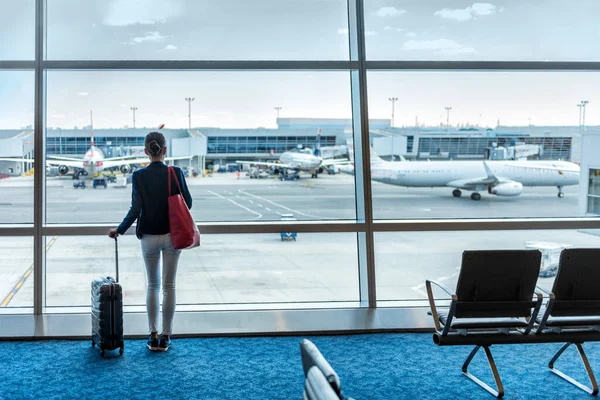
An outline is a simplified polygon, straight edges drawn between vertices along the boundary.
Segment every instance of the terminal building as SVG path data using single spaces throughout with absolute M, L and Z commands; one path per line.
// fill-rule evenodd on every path
M 494 149 L 507 148 L 521 144 L 537 146 L 539 150 L 534 158 L 579 162 L 581 135 L 577 127 L 561 127 L 541 126 L 481 128 L 456 128 L 392 127 L 389 119 L 372 119 L 370 123 L 371 144 L 378 155 L 387 160 L 405 158 L 411 160 L 448 160 L 457 159 L 472 160 L 494 158 Z M 202 171 L 239 160 L 276 160 L 284 152 L 301 147 L 315 148 L 319 131 L 321 147 L 344 147 L 352 127 L 350 119 L 298 118 L 277 118 L 277 128 L 235 129 L 218 128 L 168 129 L 160 130 L 166 135 L 168 146 L 168 156 L 191 156 L 190 160 L 177 162 L 181 166 Z M 148 128 L 126 129 L 93 129 L 95 146 L 101 149 L 106 157 L 143 156 L 144 137 L 152 129 Z M 91 142 L 91 128 L 78 129 L 48 128 L 46 138 L 47 156 L 75 157 L 82 156 L 89 149 Z M 0 130 L 0 157 L 10 157 L 31 159 L 33 155 L 33 129 L 17 130 Z M 31 169 L 32 163 L 0 162 L 0 174 L 20 175 Z M 600 132 L 600 127 L 588 127 L 588 133 Z

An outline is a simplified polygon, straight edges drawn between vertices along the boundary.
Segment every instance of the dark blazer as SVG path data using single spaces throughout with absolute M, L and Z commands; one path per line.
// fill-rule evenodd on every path
M 140 239 L 144 234 L 159 235 L 169 233 L 168 202 L 168 168 L 163 162 L 157 161 L 145 167 L 134 172 L 132 178 L 132 203 L 129 211 L 117 229 L 118 234 L 124 234 L 137 219 L 136 236 Z M 182 194 L 189 209 L 192 207 L 192 200 L 182 170 L 178 167 L 174 167 L 181 187 Z M 178 186 L 171 177 L 171 196 L 179 193 Z

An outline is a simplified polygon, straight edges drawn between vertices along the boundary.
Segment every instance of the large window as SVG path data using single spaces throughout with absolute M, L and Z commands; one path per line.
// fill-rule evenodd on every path
M 13 313 L 31 312 L 33 305 L 33 248 L 31 238 L 25 237 L 2 237 L 0 244 L 0 256 L 2 260 L 0 264 L 0 314 Z
M 556 253 L 563 248 L 598 246 L 600 144 L 599 45 L 596 17 L 600 6 L 591 1 L 499 2 L 492 3 L 435 1 L 333 0 L 212 1 L 208 0 L 0 0 L 0 177 L 0 313 L 51 314 L 76 311 L 68 320 L 84 319 L 90 307 L 90 280 L 113 274 L 113 243 L 105 234 L 121 222 L 131 205 L 132 173 L 149 164 L 143 141 L 149 131 L 160 130 L 167 139 L 167 163 L 183 169 L 193 199 L 192 216 L 201 228 L 202 246 L 182 254 L 178 283 L 178 306 L 183 318 L 205 318 L 195 311 L 257 310 L 286 332 L 301 324 L 319 330 L 324 317 L 344 322 L 334 329 L 370 330 L 398 320 L 394 328 L 425 327 L 424 279 L 432 278 L 452 286 L 464 249 L 540 249 L 545 255 L 541 286 L 551 285 Z M 127 312 L 143 312 L 146 286 L 140 247 L 133 228 L 120 238 L 121 275 Z M 378 303 L 392 308 L 372 314 Z M 319 315 L 314 308 L 331 308 Z
M 284 104 L 285 113 L 306 118 L 351 117 L 349 74 L 344 72 L 174 72 L 48 72 L 47 157 L 54 168 L 53 176 L 47 178 L 47 221 L 51 223 L 95 222 L 118 223 L 125 215 L 130 205 L 130 184 L 118 185 L 120 179 L 126 180 L 131 171 L 149 163 L 143 151 L 143 137 L 163 124 L 170 157 L 189 174 L 187 180 L 194 202 L 192 212 L 196 221 L 245 221 L 280 220 L 283 214 L 292 214 L 299 220 L 355 219 L 354 178 L 324 164 L 338 157 L 342 163 L 347 150 L 338 154 L 330 151 L 336 144 L 345 149 L 344 129 L 314 128 L 277 128 L 274 104 Z M 90 151 L 92 135 L 99 163 L 111 162 L 111 158 L 131 156 L 138 161 L 122 163 L 105 169 L 100 165 L 94 170 L 84 166 L 84 156 Z M 258 137 L 252 154 L 247 157 L 248 148 L 240 132 Z M 92 180 L 95 173 L 110 177 L 107 190 Z M 318 161 L 313 155 L 319 146 L 325 161 L 305 168 L 302 163 Z M 190 104 L 184 99 L 191 95 L 197 96 Z M 211 179 L 207 179 L 206 169 L 210 169 Z M 202 141 L 200 136 L 208 136 L 208 142 Z M 299 145 L 304 153 L 295 153 Z M 286 158 L 285 152 L 292 154 L 292 159 Z M 239 176 L 233 172 L 241 167 Z M 128 190 L 114 190 L 123 186 Z M 311 178 L 316 171 L 318 178 Z
M 517 61 L 597 61 L 599 57 L 599 33 L 596 27 L 595 17 L 600 11 L 600 6 L 597 2 L 584 0 L 565 1 L 561 0 L 546 0 L 542 3 L 531 1 L 509 1 L 481 2 L 471 1 L 451 2 L 444 0 L 420 1 L 403 1 L 365 0 L 365 21 L 368 59 L 379 60 L 478 60 Z
M 7 223 L 33 223 L 33 163 L 34 153 L 33 110 L 33 100 L 34 90 L 33 73 L 29 71 L 0 71 L 0 224 Z
M 35 23 L 34 12 L 35 0 L 13 0 L 11 1 L 3 1 L 0 14 L 0 63 L 4 60 L 34 60 L 34 31 Z M 0 83 L 0 91 L 3 87 Z
M 142 1 L 114 0 L 110 1 L 48 0 L 48 50 L 47 55 L 48 59 L 119 60 L 130 59 L 139 60 L 348 60 L 347 17 L 346 0 L 311 1 L 275 0 L 248 1 L 224 0 L 216 2 L 209 0 L 146 0 Z
M 374 218 L 379 219 L 420 218 L 564 217 L 581 216 L 578 207 L 582 145 L 581 136 L 598 123 L 597 117 L 588 111 L 584 121 L 582 111 L 576 107 L 584 97 L 590 103 L 599 103 L 600 99 L 594 89 L 600 82 L 600 75 L 586 72 L 432 72 L 389 72 L 371 71 L 369 75 L 369 111 L 374 118 L 390 117 L 393 125 L 385 130 L 372 129 L 370 133 L 373 188 Z M 417 144 L 409 151 L 407 142 L 410 135 Z M 581 126 L 573 122 L 579 118 Z
M 436 280 L 454 291 L 460 269 L 462 253 L 466 250 L 539 250 L 542 254 L 540 276 L 536 284 L 547 290 L 551 290 L 559 260 L 560 252 L 566 248 L 594 248 L 600 245 L 600 229 L 581 230 L 535 230 L 515 231 L 433 232 L 379 233 L 375 234 L 377 273 L 377 292 L 380 305 L 398 305 L 397 301 L 418 301 L 427 299 L 425 280 Z
M 177 283 L 177 301 L 183 311 L 191 306 L 212 309 L 233 305 L 253 304 L 257 307 L 278 304 L 282 307 L 288 307 L 292 304 L 333 302 L 341 305 L 359 302 L 356 235 L 347 233 L 330 234 L 308 233 L 293 233 L 297 240 L 281 240 L 281 233 L 247 235 L 202 235 L 202 246 L 194 250 L 183 252 L 179 263 Z M 113 241 L 106 237 L 89 237 L 62 236 L 48 237 L 46 295 L 47 306 L 70 306 L 89 307 L 90 283 L 95 278 L 115 275 L 115 258 Z M 124 236 L 119 239 L 119 249 L 120 281 L 124 288 L 124 303 L 132 310 L 145 305 L 146 291 L 145 270 L 139 242 L 135 236 Z M 91 251 L 95 257 L 88 257 Z

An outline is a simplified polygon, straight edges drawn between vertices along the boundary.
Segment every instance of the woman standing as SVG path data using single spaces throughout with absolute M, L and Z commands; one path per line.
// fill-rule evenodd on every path
M 172 345 L 171 337 L 176 303 L 176 273 L 181 250 L 174 249 L 169 232 L 168 195 L 178 193 L 177 185 L 173 183 L 173 189 L 168 187 L 168 168 L 163 161 L 167 150 L 165 137 L 160 132 L 150 132 L 145 139 L 145 153 L 150 159 L 151 163 L 146 167 L 134 172 L 132 179 L 132 203 L 129 211 L 119 226 L 109 231 L 109 237 L 113 238 L 126 232 L 137 219 L 136 235 L 140 241 L 145 264 L 147 281 L 147 293 L 146 302 L 150 335 L 147 344 L 148 349 L 155 351 L 167 351 Z M 174 166 L 187 207 L 191 209 L 192 201 L 182 170 Z M 162 333 L 158 335 L 159 296 L 161 284 L 160 253 L 163 261 L 162 272 L 163 306 Z

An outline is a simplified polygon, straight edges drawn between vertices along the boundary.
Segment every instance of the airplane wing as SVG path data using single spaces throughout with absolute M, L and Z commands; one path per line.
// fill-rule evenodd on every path
M 106 159 L 102 161 L 105 168 L 109 168 L 123 165 L 132 164 L 147 164 L 151 161 L 146 157 L 144 158 L 131 158 L 133 159 L 114 158 Z M 166 157 L 163 161 L 169 161 L 189 159 L 193 156 L 183 156 L 181 157 Z
M 70 167 L 79 168 L 84 168 L 83 161 L 79 160 L 52 160 L 46 159 L 46 166 L 62 166 L 62 165 Z M 32 163 L 35 161 L 33 159 L 17 158 L 0 158 L 0 161 L 25 162 Z
M 80 159 L 65 157 L 57 156 L 51 155 L 53 156 L 47 156 L 47 159 L 52 160 L 72 161 L 79 162 L 82 160 Z
M 338 165 L 342 165 L 350 163 L 350 160 L 346 159 L 325 159 L 323 160 L 322 161 L 322 165 L 325 166 Z
M 479 187 L 486 185 L 492 185 L 500 183 L 514 182 L 511 180 L 497 177 L 490 168 L 488 164 L 484 160 L 483 162 L 484 168 L 486 173 L 485 177 L 478 178 L 464 179 L 458 179 L 447 183 L 446 186 L 462 189 L 469 190 L 475 190 Z
M 271 162 L 250 161 L 236 161 L 237 164 L 247 164 L 265 166 L 272 167 L 270 166 L 281 168 L 286 168 L 293 169 L 294 167 L 290 165 L 286 164 Z

